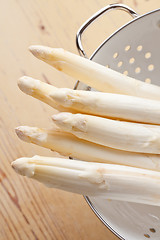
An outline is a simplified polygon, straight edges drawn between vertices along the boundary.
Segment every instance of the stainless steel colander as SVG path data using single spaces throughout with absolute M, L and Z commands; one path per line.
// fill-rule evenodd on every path
M 90 24 L 103 14 L 111 10 L 118 9 L 128 12 L 134 19 L 119 29 L 103 42 L 93 54 L 90 59 L 112 69 L 140 80 L 153 83 L 154 84 L 160 85 L 160 46 L 159 48 L 160 40 L 160 9 L 157 9 L 144 15 L 140 16 L 133 10 L 127 6 L 122 4 L 111 4 L 99 11 L 83 24 L 77 33 L 76 42 L 80 55 L 87 57 L 82 45 L 81 38 L 82 34 Z M 160 207 L 117 201 L 106 200 L 96 197 L 85 197 L 89 205 L 102 222 L 116 235 L 121 239 L 130 240 L 146 240 L 147 238 L 155 240 L 160 240 Z M 75 89 L 88 89 L 89 87 L 81 83 L 77 82 Z

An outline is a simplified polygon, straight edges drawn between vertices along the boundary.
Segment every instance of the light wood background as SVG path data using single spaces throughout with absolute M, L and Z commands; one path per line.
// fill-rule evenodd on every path
M 34 44 L 41 44 L 53 47 L 61 47 L 73 52 L 77 53 L 75 42 L 75 36 L 77 30 L 85 20 L 98 10 L 106 5 L 116 1 L 102 0 L 4 0 L 0 0 L 0 9 L 0 239 L 3 240 L 47 240 L 100 240 L 116 240 L 117 238 L 101 223 L 90 209 L 82 196 L 64 192 L 59 190 L 49 189 L 38 183 L 17 175 L 11 168 L 10 163 L 17 158 L 24 156 L 32 156 L 36 154 L 50 156 L 55 156 L 56 154 L 45 149 L 29 144 L 20 141 L 15 134 L 14 129 L 16 126 L 23 125 L 46 127 L 52 127 L 52 122 L 50 117 L 55 111 L 44 104 L 22 93 L 17 86 L 17 79 L 24 74 L 51 83 L 58 87 L 66 87 L 73 88 L 75 81 L 56 71 L 46 64 L 39 61 L 32 56 L 28 50 L 28 46 Z M 125 13 L 118 11 L 115 13 L 110 13 L 102 18 L 93 25 L 90 28 L 84 35 L 84 44 L 89 54 L 110 34 L 124 23 L 130 20 L 130 17 Z M 128 5 L 141 14 L 160 7 L 160 0 L 125 0 L 123 1 L 117 1 Z

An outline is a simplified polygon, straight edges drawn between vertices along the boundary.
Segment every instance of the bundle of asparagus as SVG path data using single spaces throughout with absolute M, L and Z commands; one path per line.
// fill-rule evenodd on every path
M 64 88 L 59 89 L 50 85 L 29 77 L 22 77 L 18 82 L 18 86 L 23 92 L 36 98 L 46 103 L 61 112 L 51 117 L 60 129 L 41 129 L 34 127 L 22 126 L 16 128 L 16 132 L 19 138 L 27 142 L 33 143 L 79 160 L 62 159 L 37 156 L 30 158 L 22 158 L 18 159 L 12 163 L 13 168 L 20 174 L 37 180 L 50 187 L 54 187 L 81 194 L 96 196 L 101 196 L 107 198 L 126 201 L 148 204 L 160 206 L 160 125 L 160 87 L 133 79 L 91 61 L 75 55 L 61 49 L 53 49 L 41 46 L 33 46 L 29 48 L 33 54 L 40 59 L 48 63 L 57 69 L 103 92 L 91 92 L 80 90 L 75 90 Z

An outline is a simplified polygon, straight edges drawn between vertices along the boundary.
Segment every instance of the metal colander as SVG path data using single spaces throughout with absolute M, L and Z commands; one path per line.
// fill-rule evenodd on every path
M 160 85 L 159 76 L 160 78 L 160 46 L 159 48 L 160 40 L 160 9 L 157 9 L 144 15 L 140 16 L 133 10 L 127 6 L 122 4 L 111 4 L 99 11 L 86 21 L 78 31 L 76 39 L 77 47 L 81 56 L 87 57 L 82 45 L 81 37 L 86 28 L 101 15 L 113 9 L 119 9 L 128 12 L 134 19 L 119 29 L 103 42 L 93 54 L 90 59 L 112 69 L 140 80 L 155 84 Z M 106 200 L 96 197 L 85 197 L 91 208 L 103 223 L 116 235 L 121 239 L 130 240 L 140 239 L 141 240 L 151 239 L 156 240 L 160 240 L 160 207 L 117 201 Z M 77 81 L 75 89 L 89 89 L 89 87 Z

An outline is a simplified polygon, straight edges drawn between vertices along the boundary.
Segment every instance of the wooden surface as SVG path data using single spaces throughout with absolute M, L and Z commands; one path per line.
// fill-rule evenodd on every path
M 50 116 L 56 111 L 48 106 L 22 93 L 17 86 L 17 80 L 20 76 L 27 75 L 51 83 L 58 87 L 66 87 L 73 88 L 75 81 L 34 58 L 27 50 L 29 45 L 36 44 L 41 44 L 54 47 L 61 47 L 73 52 L 77 53 L 75 42 L 75 35 L 77 30 L 83 22 L 99 9 L 112 2 L 107 0 L 20 0 L 1 0 L 0 17 L 0 54 L 1 58 L 0 63 L 0 165 L 0 240 L 24 240 L 28 239 L 43 240 L 100 240 L 116 240 L 117 238 L 101 223 L 90 209 L 82 196 L 61 191 L 47 188 L 36 182 L 17 175 L 11 168 L 10 163 L 17 158 L 24 156 L 32 156 L 36 154 L 50 156 L 57 156 L 57 154 L 33 145 L 22 142 L 16 136 L 14 130 L 15 126 L 24 125 L 46 127 L 52 127 L 52 122 Z M 110 13 L 95 23 L 84 36 L 84 44 L 89 54 L 110 34 L 120 26 L 131 19 L 126 13 L 117 11 L 116 13 Z M 138 13 L 142 14 L 156 8 L 160 8 L 160 0 L 125 0 L 116 2 L 122 2 L 135 9 Z

